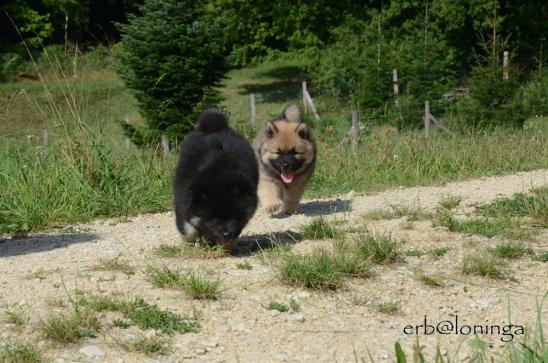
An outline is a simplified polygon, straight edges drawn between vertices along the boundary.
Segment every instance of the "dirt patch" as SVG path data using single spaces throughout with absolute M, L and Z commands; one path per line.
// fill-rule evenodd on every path
M 535 320 L 536 304 L 548 290 L 548 264 L 528 258 L 509 261 L 510 278 L 500 280 L 461 274 L 461 259 L 471 245 L 477 249 L 489 247 L 502 239 L 454 233 L 432 225 L 430 220 L 406 222 L 406 217 L 389 220 L 365 220 L 362 215 L 391 204 L 419 206 L 432 211 L 444 196 L 454 195 L 462 198 L 459 214 L 469 213 L 474 206 L 547 184 L 548 169 L 505 176 L 479 179 L 433 187 L 400 188 L 372 195 L 348 195 L 326 200 L 304 201 L 294 216 L 271 218 L 259 211 L 244 232 L 237 255 L 218 258 L 159 258 L 153 250 L 162 244 L 178 244 L 179 240 L 172 213 L 136 216 L 123 223 L 107 220 L 72 227 L 67 234 L 55 233 L 35 235 L 25 239 L 0 241 L 0 306 L 7 307 L 17 304 L 25 308 L 29 321 L 21 328 L 4 321 L 0 322 L 0 341 L 25 338 L 36 342 L 47 356 L 60 362 L 103 361 L 137 362 L 148 361 L 174 362 L 190 360 L 197 362 L 318 361 L 322 362 L 368 360 L 369 354 L 376 360 L 394 359 L 394 343 L 398 340 L 408 352 L 416 341 L 416 335 L 403 333 L 407 325 L 429 324 L 458 319 L 458 325 L 509 325 L 509 304 L 512 323 L 532 327 Z M 369 231 L 388 232 L 405 241 L 404 250 L 430 250 L 441 247 L 449 248 L 442 256 L 406 256 L 405 262 L 375 267 L 375 276 L 367 279 L 351 279 L 343 290 L 321 292 L 288 287 L 278 281 L 274 270 L 261 256 L 255 241 L 269 242 L 273 238 L 297 251 L 308 251 L 326 242 L 303 240 L 299 234 L 300 227 L 319 214 L 350 226 L 367 227 Z M 60 306 L 53 306 L 52 301 L 67 300 L 76 290 L 98 295 L 117 293 L 128 296 L 142 296 L 149 302 L 174 312 L 187 315 L 197 312 L 201 326 L 199 332 L 166 336 L 172 346 L 169 353 L 148 358 L 142 353 L 125 351 L 115 339 L 131 339 L 134 335 L 155 333 L 111 326 L 111 313 L 102 313 L 103 327 L 97 336 L 66 345 L 55 344 L 42 337 L 36 328 L 40 319 L 49 311 L 67 309 Z M 203 271 L 221 279 L 221 294 L 218 300 L 193 300 L 182 291 L 154 287 L 143 273 L 150 264 Z M 461 343 L 460 359 L 469 354 L 466 341 L 471 336 L 418 333 L 426 354 L 432 356 L 437 343 L 452 358 Z M 136 273 L 96 269 L 101 260 L 118 257 L 136 268 Z M 443 287 L 426 287 L 417 276 L 418 272 L 430 275 L 442 275 Z M 545 230 L 528 242 L 535 252 L 548 248 L 548 235 Z M 299 311 L 280 312 L 268 309 L 269 302 L 275 301 L 289 306 L 292 299 L 299 305 Z M 496 350 L 505 346 L 502 333 L 482 336 Z M 104 355 L 85 355 L 90 345 L 100 348 Z M 238 268 L 245 261 L 252 269 Z M 546 318 L 548 303 L 542 312 Z M 388 310 L 378 306 L 395 307 Z

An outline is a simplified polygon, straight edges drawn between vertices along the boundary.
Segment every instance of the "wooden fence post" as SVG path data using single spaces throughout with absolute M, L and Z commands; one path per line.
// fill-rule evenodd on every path
M 508 65 L 509 67 L 509 53 L 508 51 L 504 51 L 503 54 L 503 80 L 508 80 L 509 78 Z
M 129 150 L 130 146 L 130 140 L 127 136 L 125 139 L 125 146 L 126 150 Z M 128 117 L 126 116 L 124 119 L 125 124 L 129 124 L 130 122 Z
M 43 146 L 46 147 L 48 146 L 49 142 L 49 133 L 47 128 L 45 128 L 42 133 L 43 139 Z
M 430 134 L 430 105 L 429 101 L 425 101 L 424 121 L 425 133 L 426 138 L 429 138 Z
M 396 107 L 399 107 L 399 90 L 398 77 L 398 73 L 396 68 L 394 68 L 392 72 L 393 78 L 393 90 L 395 98 L 395 103 Z
M 169 155 L 169 141 L 168 136 L 164 133 L 163 132 L 161 138 L 162 142 L 163 156 L 166 157 Z
M 320 120 L 320 116 L 308 91 L 306 91 L 305 94 L 306 100 L 307 98 L 307 103 L 310 107 L 313 113 L 315 120 L 318 121 Z
M 360 132 L 359 125 L 359 111 L 356 109 L 352 111 L 352 118 L 351 135 L 350 133 L 351 139 L 351 145 L 352 151 L 355 155 L 357 151 L 357 146 Z
M 251 113 L 251 124 L 253 128 L 255 128 L 256 122 L 256 111 L 255 98 L 255 94 L 253 93 L 250 94 Z
M 307 90 L 307 83 L 308 82 L 304 81 L 302 83 L 303 102 L 303 110 L 305 115 L 306 115 L 308 110 L 307 99 L 306 94 L 308 93 Z

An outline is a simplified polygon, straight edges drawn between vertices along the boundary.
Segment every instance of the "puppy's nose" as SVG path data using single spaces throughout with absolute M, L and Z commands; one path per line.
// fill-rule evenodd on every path
M 231 234 L 229 232 L 225 231 L 223 231 L 223 237 L 225 237 L 225 238 L 229 236 Z
M 281 166 L 283 167 L 281 168 L 285 168 L 284 169 L 289 167 L 289 163 L 287 162 L 282 162 Z

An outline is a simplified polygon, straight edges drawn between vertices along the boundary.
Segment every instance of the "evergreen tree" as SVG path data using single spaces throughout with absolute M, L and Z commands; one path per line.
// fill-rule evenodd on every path
M 116 69 L 124 82 L 136 98 L 141 113 L 149 130 L 136 129 L 133 125 L 123 125 L 126 133 L 136 144 L 147 144 L 156 140 L 160 132 L 165 132 L 173 139 L 181 139 L 191 128 L 196 115 L 202 108 L 220 102 L 220 95 L 214 88 L 222 78 L 226 70 L 220 38 L 220 30 L 216 23 L 202 21 L 203 3 L 190 0 L 146 0 L 140 8 L 141 16 L 130 16 L 128 24 L 120 25 L 122 41 L 116 53 L 117 63 Z

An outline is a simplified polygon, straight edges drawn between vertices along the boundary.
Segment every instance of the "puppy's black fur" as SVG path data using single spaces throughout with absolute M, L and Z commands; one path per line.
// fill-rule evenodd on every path
M 188 134 L 181 144 L 180 155 L 174 178 L 174 204 L 177 228 L 186 239 L 191 239 L 196 235 L 204 237 L 210 241 L 228 245 L 237 238 L 254 213 L 257 207 L 258 166 L 252 149 L 244 138 L 230 128 L 226 118 L 220 110 L 208 109 L 200 115 L 195 130 Z

